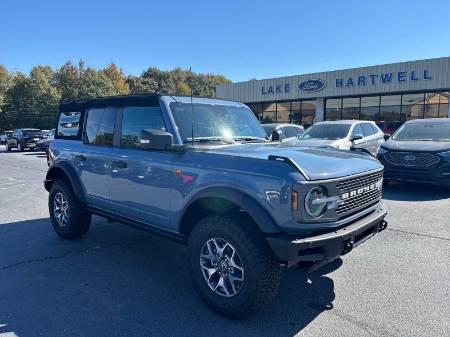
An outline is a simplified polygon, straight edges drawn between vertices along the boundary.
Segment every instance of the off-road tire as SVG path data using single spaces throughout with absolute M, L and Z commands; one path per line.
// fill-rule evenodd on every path
M 188 251 L 190 272 L 195 288 L 203 300 L 215 311 L 232 318 L 241 318 L 247 316 L 269 304 L 277 293 L 280 284 L 281 272 L 280 267 L 259 230 L 244 217 L 233 214 L 214 214 L 204 218 L 197 223 L 188 238 Z M 203 275 L 200 265 L 200 256 L 203 245 L 212 238 L 222 238 L 234 246 L 241 259 L 245 273 L 244 281 L 238 293 L 232 297 L 224 297 L 214 292 L 209 286 Z
M 85 208 L 82 202 L 78 200 L 74 193 L 72 188 L 66 179 L 59 179 L 53 183 L 50 190 L 48 204 L 51 222 L 55 231 L 61 238 L 70 240 L 78 238 L 85 234 L 89 230 L 91 219 L 91 215 Z M 61 226 L 56 218 L 54 209 L 55 197 L 58 193 L 62 193 L 68 204 L 68 214 L 67 225 Z

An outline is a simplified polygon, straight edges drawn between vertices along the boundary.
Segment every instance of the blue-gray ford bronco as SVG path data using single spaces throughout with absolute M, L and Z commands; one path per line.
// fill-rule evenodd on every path
M 52 225 L 57 234 L 64 239 L 76 239 L 88 231 L 92 214 L 139 228 L 186 244 L 189 267 L 196 290 L 211 308 L 227 316 L 242 317 L 269 303 L 279 289 L 281 266 L 296 266 L 307 271 L 312 271 L 349 252 L 359 244 L 386 228 L 386 210 L 381 200 L 383 168 L 376 159 L 367 154 L 326 148 L 295 147 L 268 142 L 265 131 L 249 108 L 244 104 L 217 99 L 194 97 L 164 96 L 156 94 L 99 98 L 61 103 L 55 138 L 47 151 L 49 167 L 44 184 L 49 194 L 49 209 Z

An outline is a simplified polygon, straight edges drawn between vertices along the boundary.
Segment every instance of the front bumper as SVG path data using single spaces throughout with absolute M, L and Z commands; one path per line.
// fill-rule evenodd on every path
M 432 168 L 426 169 L 408 168 L 410 167 L 402 168 L 397 168 L 386 166 L 385 165 L 384 178 L 386 180 L 410 181 L 438 184 L 450 185 L 450 169 L 445 167 L 443 168 Z
M 288 266 L 303 263 L 308 267 L 308 272 L 316 269 L 351 251 L 352 249 L 387 227 L 387 223 L 384 219 L 387 213 L 385 206 L 381 201 L 379 207 L 371 213 L 346 226 L 328 233 L 302 238 L 296 238 L 291 235 L 278 236 L 271 236 L 266 239 L 277 259 Z

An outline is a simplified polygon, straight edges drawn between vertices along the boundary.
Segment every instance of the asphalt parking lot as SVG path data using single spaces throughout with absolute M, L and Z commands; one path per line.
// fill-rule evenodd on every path
M 184 247 L 119 224 L 111 224 L 100 218 L 94 218 L 90 232 L 79 241 L 63 241 L 54 234 L 48 217 L 47 194 L 42 185 L 47 167 L 43 153 L 7 153 L 0 146 L 0 336 L 263 336 L 450 336 L 450 192 L 425 185 L 401 184 L 385 187 L 384 198 L 388 207 L 389 228 L 328 267 L 308 275 L 293 269 L 284 272 L 280 295 L 270 308 L 246 320 L 229 320 L 209 310 L 193 290 L 184 260 Z

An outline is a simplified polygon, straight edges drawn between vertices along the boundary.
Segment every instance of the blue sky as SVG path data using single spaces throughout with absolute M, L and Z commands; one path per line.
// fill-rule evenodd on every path
M 10 69 L 29 71 L 33 65 L 45 63 L 57 68 L 69 59 L 76 61 L 81 58 L 89 65 L 99 68 L 113 61 L 127 73 L 138 74 L 151 65 L 168 70 L 178 66 L 201 72 L 221 73 L 236 82 L 254 78 L 264 78 L 444 56 L 450 56 L 450 1 L 388 1 L 384 0 L 370 1 L 282 1 L 278 0 L 238 1 L 233 0 L 185 1 L 100 1 L 90 0 L 36 1 L 6 0 L 0 2 L 0 62 Z

